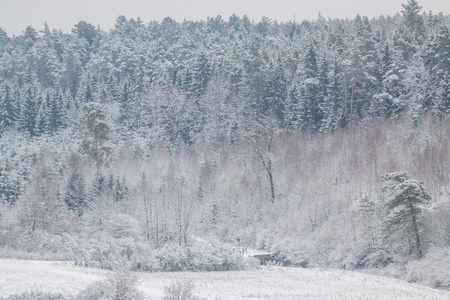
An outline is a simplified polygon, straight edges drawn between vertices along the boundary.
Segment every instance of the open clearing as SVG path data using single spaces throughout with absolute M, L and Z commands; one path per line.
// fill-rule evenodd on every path
M 225 272 L 203 273 L 184 272 L 174 273 L 138 273 L 139 289 L 150 299 L 161 299 L 164 294 L 164 287 L 178 281 L 186 281 L 191 280 L 195 285 L 195 294 L 204 299 L 353 299 L 450 299 L 450 292 L 443 291 L 409 283 L 395 279 L 342 270 L 287 268 L 269 266 L 257 270 Z M 87 285 L 103 278 L 110 271 L 79 267 L 69 262 L 31 261 L 0 259 L 0 297 L 21 293 L 27 291 L 36 291 L 60 293 L 67 295 L 75 295 Z

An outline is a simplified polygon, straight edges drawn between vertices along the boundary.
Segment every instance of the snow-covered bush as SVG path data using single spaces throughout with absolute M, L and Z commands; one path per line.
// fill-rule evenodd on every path
M 382 268 L 394 262 L 392 255 L 388 249 L 384 247 L 380 247 L 375 249 L 366 248 L 355 257 L 355 268 L 359 269 L 370 268 Z
M 407 270 L 406 279 L 411 282 L 415 282 L 425 284 L 436 288 L 439 287 L 450 288 L 450 272 L 449 268 L 450 264 L 450 249 L 446 247 L 435 247 L 430 249 L 423 259 L 409 262 L 406 267 Z
M 271 249 L 272 254 L 273 254 L 275 259 L 284 266 L 291 266 L 302 267 L 306 268 L 310 266 L 314 252 L 311 243 L 304 241 L 295 241 L 291 239 L 286 239 L 274 245 Z
M 142 234 L 142 230 L 137 220 L 131 216 L 124 214 L 117 214 L 114 219 L 109 219 L 107 225 L 112 236 L 117 239 L 126 238 L 130 237 L 134 239 L 138 239 Z
M 122 267 L 115 272 L 108 275 L 102 280 L 89 285 L 78 294 L 76 298 L 78 300 L 137 300 L 144 299 L 142 293 L 137 290 L 136 286 L 137 280 L 137 276 L 124 267 Z
M 77 236 L 73 236 L 67 233 L 59 234 L 52 234 L 42 231 L 35 231 L 32 235 L 24 234 L 18 235 L 15 242 L 0 246 L 0 253 L 1 257 L 10 258 L 29 259 L 52 260 L 75 260 L 80 253 L 80 248 L 83 243 L 79 240 Z
M 27 292 L 22 294 L 16 295 L 12 295 L 6 298 L 2 298 L 5 300 L 68 300 L 70 299 L 66 298 L 59 294 L 46 293 L 38 292 Z
M 230 249 L 218 248 L 207 246 L 184 248 L 174 245 L 168 245 L 160 249 L 154 249 L 144 242 L 135 242 L 132 238 L 122 239 L 105 238 L 99 241 L 92 239 L 82 246 L 82 254 L 76 260 L 77 265 L 107 269 L 115 269 L 122 264 L 127 263 L 131 264 L 133 270 L 152 272 L 167 271 L 171 272 L 180 271 L 219 271 L 238 270 L 254 268 L 257 264 L 255 260 L 251 259 L 245 259 L 239 255 L 235 255 Z
M 182 248 L 175 246 L 167 246 L 161 249 L 156 250 L 146 255 L 141 255 L 133 262 L 133 268 L 137 270 L 156 272 L 159 271 L 167 271 L 171 272 L 180 271 L 224 271 L 250 269 L 257 267 L 257 261 L 253 259 L 246 259 L 240 255 L 236 255 L 230 250 L 222 248 L 215 248 L 207 246 L 196 248 Z
M 194 291 L 195 285 L 192 281 L 177 281 L 166 287 L 164 289 L 165 294 L 163 298 L 163 300 L 198 300 L 199 298 L 194 295 Z

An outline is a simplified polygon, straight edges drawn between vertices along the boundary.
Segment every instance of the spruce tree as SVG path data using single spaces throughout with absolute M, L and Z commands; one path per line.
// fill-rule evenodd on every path
M 18 117 L 18 108 L 13 93 L 9 84 L 5 82 L 1 87 L 0 92 L 0 134 L 8 128 L 12 127 L 15 123 Z
M 415 40 L 415 42 L 421 45 L 425 42 L 426 31 L 424 21 L 420 13 L 422 8 L 416 0 L 408 0 L 406 4 L 402 4 L 402 9 L 403 7 L 402 13 L 404 18 L 403 22 L 412 34 Z
M 21 111 L 20 120 L 20 128 L 28 132 L 31 137 L 37 135 L 37 120 L 38 108 L 36 103 L 37 99 L 36 91 L 33 87 L 29 86 L 23 92 L 24 102 L 23 102 Z
M 63 119 L 64 117 L 64 107 L 63 98 L 61 92 L 57 91 L 53 91 L 52 95 L 48 97 L 47 108 L 47 128 L 49 133 L 53 134 L 63 127 L 64 123 Z
M 69 178 L 66 194 L 64 199 L 69 209 L 77 212 L 78 216 L 81 216 L 86 205 L 87 197 L 86 192 L 86 188 L 84 179 L 81 173 L 76 169 L 74 169 Z
M 286 104 L 287 92 L 287 85 L 283 67 L 280 55 L 278 55 L 277 59 L 269 64 L 268 69 L 266 72 L 268 74 L 266 78 L 266 82 L 264 86 L 263 101 L 263 113 L 267 115 L 271 115 L 279 119 L 280 121 L 284 121 L 284 114 L 285 110 L 284 105 Z

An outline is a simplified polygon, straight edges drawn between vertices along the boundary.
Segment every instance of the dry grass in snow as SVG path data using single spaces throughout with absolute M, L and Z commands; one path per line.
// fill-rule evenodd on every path
M 191 281 L 194 285 L 194 294 L 201 299 L 369 299 L 450 299 L 450 292 L 432 289 L 427 287 L 412 284 L 396 279 L 340 270 L 288 268 L 269 266 L 257 270 L 245 271 L 203 273 L 182 272 L 178 273 L 138 273 L 138 287 L 148 299 L 161 299 L 164 295 L 164 288 L 176 282 L 184 282 Z M 109 271 L 78 267 L 68 262 L 34 261 L 11 260 L 5 259 L 0 261 L 0 297 L 31 291 L 51 292 L 74 296 L 87 285 L 103 278 Z

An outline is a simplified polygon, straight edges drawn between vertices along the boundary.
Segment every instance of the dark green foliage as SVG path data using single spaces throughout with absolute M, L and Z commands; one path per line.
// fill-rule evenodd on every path
M 404 18 L 403 22 L 411 33 L 412 33 L 417 43 L 422 44 L 424 43 L 425 35 L 426 34 L 425 29 L 424 21 L 420 13 L 422 8 L 416 0 L 408 0 L 406 4 L 402 4 L 403 9 L 402 12 Z
M 129 190 L 125 178 L 122 178 L 122 180 L 118 179 L 120 178 L 115 178 L 111 175 L 109 180 L 108 187 L 111 190 L 114 201 L 118 202 L 122 202 L 128 196 Z
M 5 130 L 13 126 L 18 117 L 18 109 L 16 101 L 14 98 L 14 95 L 10 85 L 7 83 L 2 83 L 0 90 L 1 94 L 0 95 L 0 135 Z
M 107 188 L 106 178 L 100 174 L 94 178 L 94 180 L 92 186 L 92 188 L 89 195 L 89 201 L 93 202 L 97 200 L 101 197 L 107 194 L 108 191 Z
M 95 27 L 91 24 L 84 21 L 81 21 L 76 24 L 72 30 L 72 32 L 80 37 L 85 38 L 91 47 L 97 35 L 97 33 Z
M 324 118 L 323 103 L 324 99 L 320 97 L 320 92 L 321 88 L 325 89 L 327 87 L 320 86 L 319 77 L 319 70 L 316 51 L 313 46 L 309 46 L 306 55 L 303 70 L 302 77 L 304 81 L 302 86 L 300 88 L 300 111 L 301 129 L 309 129 L 312 131 L 320 131 L 322 127 L 322 123 Z
M 270 63 L 267 72 L 268 74 L 264 88 L 263 99 L 263 105 L 262 109 L 264 114 L 273 116 L 277 118 L 281 121 L 283 121 L 285 117 L 284 114 L 287 95 L 287 81 L 286 81 L 284 68 L 280 56 L 274 61 Z
M 80 217 L 83 213 L 83 211 L 87 203 L 86 187 L 84 179 L 81 173 L 76 169 L 75 169 L 70 176 L 65 197 L 64 199 L 69 209 L 75 211 Z
M 37 123 L 38 107 L 36 91 L 32 87 L 28 87 L 23 93 L 24 93 L 23 97 L 25 101 L 23 103 L 21 111 L 20 122 L 20 128 L 28 132 L 31 137 L 37 135 L 37 130 L 38 132 Z
M 64 109 L 64 105 L 63 98 L 61 92 L 55 91 L 52 95 L 48 95 L 47 99 L 46 110 L 47 108 L 46 116 L 47 126 L 46 126 L 49 133 L 53 134 L 63 127 L 65 114 Z
M 408 235 L 412 235 L 415 241 L 416 252 L 418 258 L 422 258 L 422 248 L 420 239 L 421 225 L 420 219 L 422 212 L 421 205 L 431 200 L 431 196 L 423 186 L 423 182 L 414 179 L 410 179 L 408 174 L 404 172 L 399 173 L 391 173 L 383 175 L 381 179 L 387 183 L 383 189 L 388 192 L 390 200 L 387 201 L 386 206 L 390 214 L 386 224 L 386 235 L 391 236 L 402 231 Z
M 85 114 L 86 128 L 85 137 L 83 141 L 83 151 L 92 156 L 96 160 L 97 164 L 97 174 L 100 170 L 100 164 L 104 162 L 107 156 L 110 152 L 110 148 L 107 143 L 109 140 L 109 135 L 110 129 L 109 125 L 105 122 L 105 114 L 100 103 L 96 102 L 91 102 L 84 104 L 83 109 Z
M 439 107 L 439 111 L 443 114 L 447 115 L 450 114 L 450 76 L 446 75 L 443 79 L 440 84 L 441 84 L 439 91 L 438 90 L 437 100 Z

